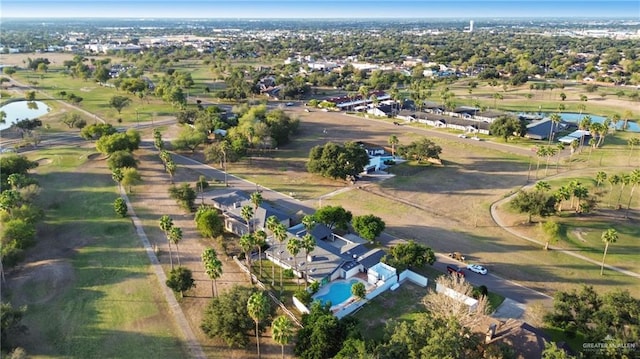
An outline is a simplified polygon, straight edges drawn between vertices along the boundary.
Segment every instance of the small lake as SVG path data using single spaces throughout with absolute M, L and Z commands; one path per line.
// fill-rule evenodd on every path
M 19 120 L 37 118 L 46 114 L 51 110 L 44 102 L 38 101 L 17 101 L 5 105 L 5 106 L 0 107 L 0 111 L 4 111 L 6 114 L 5 123 L 0 124 L 0 130 L 6 129 Z
M 573 123 L 577 123 L 581 121 L 587 115 L 591 117 L 591 122 L 603 123 L 607 117 L 589 114 L 571 113 L 566 113 L 564 112 L 560 114 L 563 121 Z M 640 132 L 640 125 L 635 122 L 627 121 L 627 131 L 632 132 Z M 621 131 L 624 124 L 624 120 L 620 120 L 617 125 L 616 129 Z M 547 117 L 551 115 L 551 113 L 542 113 L 541 116 Z

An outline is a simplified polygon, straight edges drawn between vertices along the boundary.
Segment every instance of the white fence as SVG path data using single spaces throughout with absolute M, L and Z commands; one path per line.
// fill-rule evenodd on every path
M 403 281 L 408 280 L 422 287 L 426 287 L 428 283 L 428 279 L 427 278 L 412 271 L 407 269 L 400 274 L 400 282 L 405 282 Z

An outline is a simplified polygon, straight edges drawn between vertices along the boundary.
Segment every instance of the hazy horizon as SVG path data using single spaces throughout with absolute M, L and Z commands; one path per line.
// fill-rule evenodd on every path
M 432 1 L 401 0 L 396 2 L 372 0 L 325 1 L 295 0 L 187 0 L 183 1 L 153 0 L 35 0 L 2 0 L 0 7 L 2 18 L 34 18 L 38 19 L 69 18 L 94 18 L 115 19 L 119 18 L 176 19 L 355 19 L 479 18 L 548 18 L 635 19 L 640 20 L 640 0 L 617 0 L 611 1 L 589 0 L 519 0 L 515 1 L 497 0 L 466 0 Z

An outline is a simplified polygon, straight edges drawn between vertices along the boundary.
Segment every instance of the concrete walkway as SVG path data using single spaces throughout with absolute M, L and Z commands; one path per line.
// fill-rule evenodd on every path
M 495 202 L 491 205 L 490 212 L 492 218 L 495 223 L 504 230 L 515 236 L 543 247 L 545 243 L 526 236 L 514 230 L 505 224 L 497 214 L 497 207 L 511 200 L 518 193 L 516 192 L 510 196 L 501 199 Z M 564 254 L 572 256 L 579 259 L 599 266 L 602 264 L 601 261 L 595 260 L 575 252 L 550 245 L 548 249 L 560 252 Z M 640 274 L 638 273 L 627 270 L 606 264 L 603 266 L 608 269 L 639 279 L 640 279 Z M 536 184 L 535 183 L 522 187 L 522 189 L 526 189 L 534 186 Z
M 165 273 L 144 231 L 142 223 L 136 215 L 128 197 L 124 191 L 120 188 L 120 193 L 122 197 L 126 201 L 129 215 L 136 229 L 137 233 L 150 261 L 150 265 L 158 280 L 161 288 L 180 332 L 186 343 L 187 348 L 191 357 L 197 359 L 205 359 L 207 358 L 188 322 L 172 290 L 165 285 L 167 278 Z

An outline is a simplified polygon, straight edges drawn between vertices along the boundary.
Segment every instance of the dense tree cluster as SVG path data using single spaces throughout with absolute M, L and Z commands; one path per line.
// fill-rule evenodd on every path
M 319 174 L 325 177 L 336 179 L 356 178 L 361 173 L 369 162 L 369 158 L 365 149 L 359 145 L 353 142 L 347 142 L 344 146 L 331 142 L 321 146 L 316 146 L 311 149 L 309 156 L 309 160 L 307 163 L 307 170 L 312 173 Z
M 618 347 L 611 345 L 609 349 L 615 349 L 611 352 L 607 351 L 607 356 L 616 357 L 622 357 L 621 355 L 633 355 L 632 348 L 626 347 L 622 344 L 637 343 L 640 338 L 640 300 L 632 297 L 628 291 L 617 290 L 612 292 L 598 293 L 592 286 L 583 286 L 579 290 L 565 291 L 559 291 L 554 296 L 554 309 L 545 315 L 545 322 L 554 327 L 563 329 L 568 336 L 582 335 L 585 342 L 597 343 L 608 342 L 622 345 Z M 588 357 L 600 357 L 599 353 L 585 351 L 584 354 Z
M 35 180 L 29 176 L 28 171 L 38 166 L 37 162 L 29 161 L 26 157 L 13 154 L 0 158 L 0 168 L 2 168 L 0 175 L 1 182 L 0 187 L 0 253 L 2 264 L 6 266 L 12 266 L 21 260 L 25 249 L 35 244 L 36 236 L 36 225 L 44 216 L 44 212 L 32 203 L 39 192 L 40 188 Z
M 247 303 L 252 295 L 256 293 L 256 289 L 242 286 L 233 286 L 230 290 L 212 299 L 207 307 L 201 324 L 201 328 L 207 336 L 220 338 L 230 347 L 242 348 L 247 346 L 249 342 L 249 333 L 255 329 L 255 323 L 249 314 Z M 258 326 L 260 331 L 264 330 L 265 326 L 265 322 L 261 320 Z
M 426 138 L 422 138 L 422 139 L 415 141 L 408 145 L 400 146 L 398 149 L 398 154 L 403 157 L 410 160 L 414 160 L 419 162 L 423 162 L 432 159 L 439 159 L 439 155 L 442 153 L 442 148 L 434 142 Z

